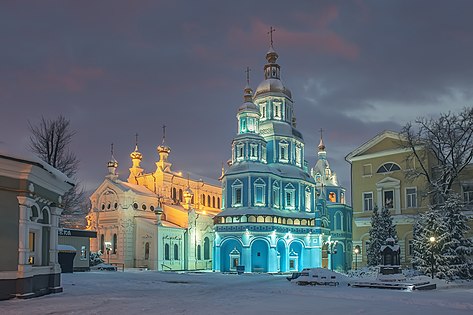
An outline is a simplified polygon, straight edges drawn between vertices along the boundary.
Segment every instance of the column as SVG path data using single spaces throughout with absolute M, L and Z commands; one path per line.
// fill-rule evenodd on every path
M 28 222 L 29 220 L 28 215 L 28 211 L 35 201 L 25 196 L 16 196 L 19 204 L 19 228 L 18 249 L 19 253 L 18 266 L 18 271 L 25 271 L 25 269 L 31 269 L 28 263 L 29 249 L 29 229 Z
M 60 207 L 51 206 L 50 210 L 51 214 L 50 243 L 49 257 L 50 265 L 54 266 L 59 263 L 58 262 L 57 248 L 58 242 L 58 233 L 59 217 L 64 209 L 58 208 Z

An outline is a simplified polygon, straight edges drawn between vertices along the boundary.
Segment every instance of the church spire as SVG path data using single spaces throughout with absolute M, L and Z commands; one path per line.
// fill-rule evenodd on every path
M 135 136 L 135 148 L 133 152 L 130 155 L 131 158 L 133 163 L 133 166 L 134 168 L 136 163 L 136 167 L 139 167 L 140 162 L 142 159 L 142 155 L 138 150 L 138 133 L 136 133 Z
M 107 164 L 109 175 L 116 176 L 116 170 L 118 167 L 118 163 L 114 157 L 114 146 L 112 142 L 111 144 L 111 158 L 109 162 Z
M 278 58 L 278 54 L 275 51 L 273 47 L 273 32 L 275 32 L 275 30 L 271 25 L 269 33 L 270 37 L 270 46 L 269 50 L 266 55 L 266 59 L 268 63 L 266 64 L 264 68 L 265 74 L 265 79 L 280 79 L 280 67 L 276 62 Z
M 253 92 L 253 91 L 250 86 L 250 72 L 251 70 L 248 66 L 245 71 L 246 73 L 246 79 L 247 83 L 244 90 L 244 101 L 247 102 L 252 102 Z
M 325 151 L 325 147 L 326 148 L 324 143 L 323 140 L 323 130 L 321 127 L 320 132 L 320 142 L 318 146 L 319 152 L 321 151 Z

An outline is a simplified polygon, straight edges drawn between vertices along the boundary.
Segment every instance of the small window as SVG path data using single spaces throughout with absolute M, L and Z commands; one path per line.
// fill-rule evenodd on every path
M 366 164 L 364 165 L 363 166 L 363 176 L 371 176 L 372 174 L 372 165 L 370 164 Z
M 399 171 L 400 169 L 399 165 L 398 165 L 394 163 L 390 162 L 382 165 L 378 168 L 377 173 L 388 173 L 396 171 Z
M 146 210 L 147 208 L 145 204 L 142 205 L 142 210 Z
M 174 260 L 178 260 L 179 258 L 179 248 L 177 244 L 174 244 Z
M 150 246 L 149 242 L 146 242 L 145 245 L 145 253 L 144 257 L 145 255 L 144 259 L 147 260 L 149 259 L 150 250 Z
M 372 211 L 373 209 L 373 193 L 371 192 L 367 192 L 363 193 L 363 210 L 366 211 Z
M 335 192 L 330 192 L 329 195 L 329 201 L 333 203 L 336 203 L 337 202 L 336 197 L 336 196 Z
M 406 188 L 406 207 L 409 208 L 416 208 L 417 206 L 417 189 L 415 188 Z
M 201 245 L 198 245 L 197 248 L 197 260 L 201 260 L 202 259 L 201 254 Z
M 170 260 L 170 248 L 169 244 L 165 244 L 165 260 Z
M 138 209 L 138 204 L 136 203 L 134 203 L 133 206 L 134 209 Z
M 463 195 L 463 199 L 466 204 L 473 204 L 473 184 L 464 184 L 463 186 L 462 184 Z
M 237 187 L 236 189 L 235 187 L 235 193 L 234 204 L 241 204 L 242 202 L 242 191 L 241 187 Z

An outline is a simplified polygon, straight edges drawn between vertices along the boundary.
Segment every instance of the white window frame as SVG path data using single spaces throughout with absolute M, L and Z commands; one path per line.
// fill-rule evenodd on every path
M 406 204 L 406 208 L 416 208 L 418 207 L 417 200 L 417 187 L 407 187 L 405 188 Z M 412 190 L 413 188 L 414 192 L 415 193 L 408 193 L 408 190 Z
M 473 204 L 473 183 L 465 183 L 460 186 L 462 186 L 462 190 L 463 200 L 465 204 Z M 467 189 L 472 189 L 470 190 Z
M 284 190 L 284 194 L 285 200 L 284 199 L 286 209 L 291 209 L 291 210 L 295 209 L 295 188 L 290 184 L 286 186 Z M 289 199 L 288 197 L 289 195 Z
M 242 143 L 238 143 L 236 146 L 236 160 L 239 161 L 243 160 L 244 158 L 244 144 Z
M 250 159 L 253 160 L 257 160 L 258 158 L 258 146 L 259 145 L 251 143 L 253 144 L 250 144 Z
M 305 192 L 305 211 L 307 212 L 311 212 L 312 204 L 312 195 L 309 187 L 306 187 Z
M 279 142 L 279 161 L 281 162 L 285 162 L 285 163 L 289 162 L 289 144 L 286 142 Z
M 254 205 L 257 206 L 265 206 L 266 185 L 264 182 L 261 178 L 258 178 L 254 183 Z M 257 199 L 257 190 L 260 189 L 262 190 L 262 200 L 258 202 Z
M 243 184 L 240 180 L 236 179 L 232 185 L 232 207 L 235 207 L 242 206 L 243 202 Z M 237 190 L 239 189 L 240 191 L 240 201 L 238 202 L 236 202 Z
M 374 196 L 373 192 L 363 192 L 362 195 L 362 207 L 363 211 L 367 212 L 368 211 L 373 211 L 374 207 Z M 366 207 L 366 202 L 364 201 L 368 199 L 369 201 L 369 199 L 371 200 L 371 204 L 370 202 L 371 209 L 369 209 L 370 207 Z M 371 195 L 371 198 L 365 198 L 367 197 L 364 195 Z

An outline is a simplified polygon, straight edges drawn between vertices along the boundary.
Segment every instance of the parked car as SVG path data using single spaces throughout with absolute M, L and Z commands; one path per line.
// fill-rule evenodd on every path
M 320 268 L 306 268 L 302 270 L 300 277 L 297 278 L 296 283 L 299 285 L 326 285 L 335 286 L 339 285 L 339 281 L 338 281 L 336 273 L 326 269 Z
M 301 272 L 294 272 L 291 274 L 292 275 L 285 278 L 289 281 L 291 281 L 300 277 L 301 276 Z
M 105 263 L 101 263 L 90 267 L 91 270 L 100 270 L 113 271 L 117 271 L 117 267 L 113 265 Z

